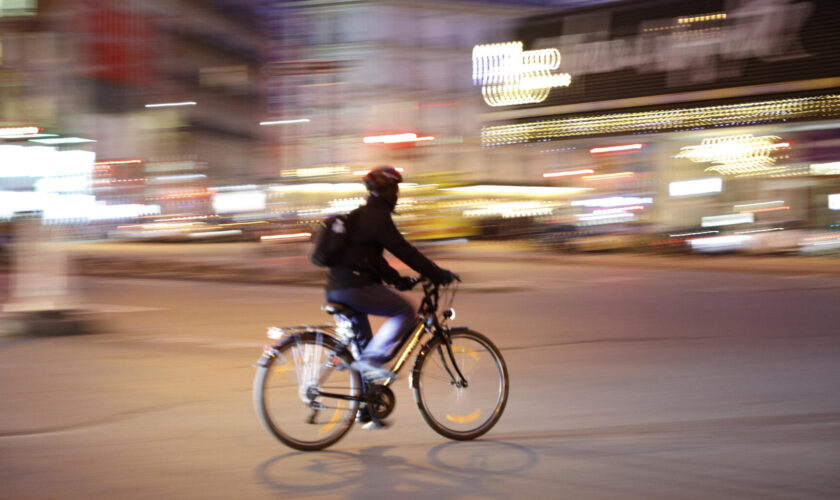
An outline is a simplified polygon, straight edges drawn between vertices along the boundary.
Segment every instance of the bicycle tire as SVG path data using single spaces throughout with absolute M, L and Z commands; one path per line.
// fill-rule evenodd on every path
M 280 441 L 296 450 L 309 451 L 324 449 L 341 439 L 354 424 L 360 401 L 317 396 L 313 400 L 306 392 L 312 385 L 325 391 L 350 397 L 358 397 L 362 392 L 362 382 L 358 373 L 349 368 L 352 358 L 343 345 L 331 336 L 318 332 L 307 332 L 289 337 L 274 347 L 272 355 L 258 366 L 254 381 L 253 398 L 256 411 L 264 426 Z M 325 408 L 312 409 L 312 401 Z M 326 419 L 319 414 L 327 409 Z
M 467 329 L 454 329 L 449 332 L 456 361 L 468 384 L 465 388 L 456 388 L 440 357 L 442 353 L 447 364 L 451 365 L 445 345 L 440 337 L 433 338 L 419 353 L 412 371 L 411 383 L 416 403 L 421 415 L 428 425 L 439 434 L 454 440 L 471 440 L 485 434 L 498 422 L 505 408 L 509 393 L 509 380 L 507 367 L 498 348 L 483 334 Z M 457 377 L 456 373 L 450 367 L 450 371 Z

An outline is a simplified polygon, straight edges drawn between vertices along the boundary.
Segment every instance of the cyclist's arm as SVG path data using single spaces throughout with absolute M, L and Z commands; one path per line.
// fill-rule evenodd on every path
M 435 279 L 439 278 L 443 272 L 436 264 L 422 254 L 417 248 L 412 245 L 404 238 L 395 225 L 389 214 L 380 221 L 379 241 L 384 248 L 415 271 L 425 276 Z

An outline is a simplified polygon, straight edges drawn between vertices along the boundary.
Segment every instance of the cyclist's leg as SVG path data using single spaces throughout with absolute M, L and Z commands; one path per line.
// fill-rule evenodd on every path
M 356 338 L 359 348 L 363 349 L 368 345 L 372 338 L 372 329 L 366 312 L 357 306 L 358 298 L 361 294 L 358 288 L 347 288 L 345 289 L 335 289 L 326 291 L 326 299 L 329 301 L 344 304 L 352 308 L 358 313 L 351 320 L 353 321 L 356 333 Z
M 380 364 L 389 360 L 393 357 L 395 351 L 412 329 L 415 324 L 416 316 L 416 308 L 401 294 L 383 285 L 376 285 L 370 292 L 367 298 L 375 305 L 369 312 L 374 315 L 389 317 L 378 330 L 369 345 L 362 352 L 362 358 Z
M 414 325 L 416 315 L 414 306 L 402 295 L 381 284 L 376 284 L 358 288 L 332 290 L 328 292 L 328 299 L 343 303 L 361 313 L 388 317 L 371 341 L 366 347 L 362 354 L 363 358 L 378 365 L 391 358 L 394 349 L 410 331 Z

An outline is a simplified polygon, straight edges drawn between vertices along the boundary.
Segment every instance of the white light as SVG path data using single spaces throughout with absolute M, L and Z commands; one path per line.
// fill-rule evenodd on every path
M 577 215 L 579 220 L 588 222 L 601 220 L 626 219 L 634 218 L 636 214 L 625 212 L 619 212 L 621 213 L 601 214 L 585 214 Z
M 810 173 L 816 175 L 836 175 L 840 174 L 840 162 L 829 162 L 831 163 L 813 164 L 810 165 Z
M 342 193 L 363 192 L 367 190 L 363 183 L 309 183 L 307 184 L 294 184 L 273 186 L 269 189 L 273 192 L 288 193 Z
M 770 206 L 781 205 L 785 204 L 783 200 L 776 200 L 778 201 L 773 201 L 761 202 L 745 204 L 737 204 L 733 207 L 737 209 L 741 208 L 758 207 L 767 205 Z
M 366 144 L 376 144 L 378 143 L 389 144 L 424 141 L 434 140 L 434 136 L 429 136 L 419 137 L 414 133 L 405 133 L 401 134 L 395 134 L 376 136 L 368 136 L 363 138 L 363 142 Z
M 266 204 L 266 193 L 262 191 L 236 191 L 232 192 L 216 193 L 213 197 L 212 205 L 216 213 L 223 214 L 264 211 Z
M 558 177 L 579 175 L 588 174 L 593 174 L 595 170 L 589 169 L 581 169 L 579 170 L 572 170 L 553 172 L 548 172 L 543 174 L 543 178 L 549 178 Z
M 48 145 L 75 144 L 80 143 L 85 143 L 98 142 L 95 140 L 76 137 L 59 137 L 55 138 L 31 139 L 28 141 L 30 142 Z
M 500 194 L 523 195 L 541 195 L 543 196 L 572 194 L 590 190 L 591 188 L 556 187 L 536 186 L 489 185 L 488 185 L 476 185 L 453 188 L 444 188 L 440 190 L 456 193 L 479 194 Z
M 183 175 L 160 176 L 151 178 L 149 182 L 173 182 L 206 178 L 206 174 L 187 174 Z
M 646 145 L 641 143 L 634 143 L 636 144 L 618 145 L 614 146 L 598 147 L 590 149 L 590 154 L 595 154 L 626 151 L 640 150 Z
M 755 219 L 754 213 L 750 212 L 744 212 L 746 213 L 719 215 L 720 216 L 707 216 L 701 218 L 701 227 L 714 227 L 728 225 L 732 225 L 748 223 L 753 223 Z
M 281 120 L 269 121 L 263 121 L 258 124 L 264 126 L 279 125 L 290 124 L 303 123 L 307 123 L 311 120 L 307 118 L 300 119 Z
M 301 239 L 307 239 L 311 237 L 311 233 L 307 232 L 300 233 L 293 233 L 287 234 L 269 235 L 261 236 L 261 241 L 278 240 Z
M 9 135 L 0 135 L 0 139 L 17 139 L 28 138 L 26 139 L 37 138 L 58 137 L 58 134 L 40 133 L 42 134 L 31 134 Z
M 369 169 L 367 170 L 360 170 L 354 171 L 353 170 L 352 175 L 357 176 L 363 176 L 370 172 L 371 170 Z M 404 169 L 400 167 L 395 168 L 398 172 L 403 173 Z M 401 185 L 403 184 L 405 183 L 401 183 Z
M 687 240 L 693 250 L 709 252 L 721 252 L 738 250 L 753 239 L 750 235 L 726 235 L 719 236 Z
M 22 127 L 6 127 L 0 128 L 0 138 L 17 138 L 21 136 L 31 136 L 34 134 L 38 134 L 42 129 L 38 127 L 32 126 L 26 126 Z
M 828 196 L 828 203 L 829 209 L 834 210 L 840 210 L 840 194 L 831 194 L 829 195 Z
M 599 198 L 583 200 L 578 200 L 571 202 L 571 206 L 597 207 L 602 208 L 608 208 L 626 206 L 630 205 L 649 204 L 653 204 L 653 198 L 647 197 L 612 196 L 614 197 Z
M 184 102 L 158 103 L 156 104 L 146 104 L 145 107 L 148 108 L 171 107 L 182 106 L 193 106 L 198 104 L 194 101 L 186 101 Z
M 198 239 L 217 238 L 215 237 L 232 236 L 241 235 L 243 231 L 239 230 L 222 230 L 218 231 L 193 232 L 188 234 L 188 238 Z
M 722 191 L 722 178 L 707 178 L 701 179 L 682 181 L 671 182 L 669 185 L 669 195 L 674 197 L 679 196 L 686 196 L 718 192 Z

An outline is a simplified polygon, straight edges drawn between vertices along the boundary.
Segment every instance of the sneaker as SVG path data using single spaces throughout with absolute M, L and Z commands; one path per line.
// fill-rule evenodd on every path
M 396 379 L 397 375 L 393 372 L 364 359 L 354 361 L 351 365 L 352 369 L 359 372 L 370 382 L 379 383 Z
M 358 410 L 356 418 L 356 422 L 365 424 L 372 421 L 372 417 L 368 409 L 365 407 Z
M 379 419 L 372 419 L 361 427 L 365 430 L 371 431 L 375 431 L 387 428 L 389 424 Z

